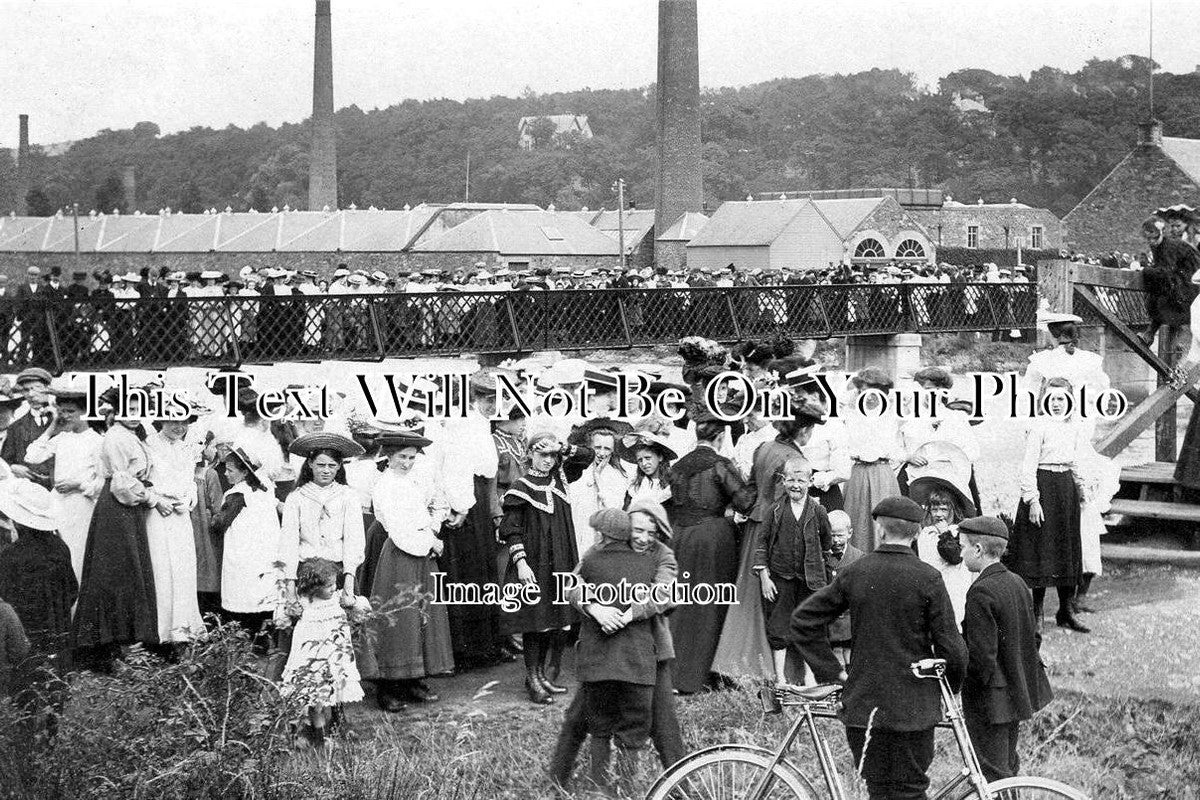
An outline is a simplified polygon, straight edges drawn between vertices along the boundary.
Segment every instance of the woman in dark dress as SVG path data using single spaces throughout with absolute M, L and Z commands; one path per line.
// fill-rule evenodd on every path
M 755 505 L 754 489 L 748 489 L 731 461 L 717 453 L 715 448 L 725 425 L 714 417 L 696 423 L 697 448 L 670 467 L 669 478 L 672 499 L 666 508 L 675 534 L 672 544 L 678 561 L 680 581 L 696 584 L 736 583 L 738 575 L 738 552 L 733 521 L 724 514 L 729 506 L 746 515 Z M 669 618 L 675 645 L 674 686 L 681 693 L 688 694 L 700 691 L 709 680 L 712 663 L 728 608 L 722 604 L 680 605 Z
M 1049 414 L 1033 420 L 1028 435 L 1021 471 L 1021 497 L 1004 561 L 1010 570 L 1021 576 L 1032 589 L 1036 616 L 1040 625 L 1047 588 L 1056 587 L 1060 606 L 1055 620 L 1059 626 L 1081 633 L 1090 631 L 1076 619 L 1071 603 L 1082 575 L 1082 550 L 1080 500 L 1082 483 L 1078 466 L 1080 456 L 1091 446 L 1086 427 L 1072 415 L 1065 414 L 1072 385 L 1063 378 L 1054 378 L 1047 382 Z
M 105 483 L 96 505 L 88 531 L 79 596 L 72 627 L 72 642 L 76 652 L 87 647 L 102 663 L 111 661 L 120 645 L 138 642 L 158 644 L 155 582 L 146 533 L 146 516 L 153 509 L 161 512 L 172 507 L 145 482 L 150 470 L 150 457 L 144 445 L 145 435 L 140 419 L 117 421 L 106 433 L 101 447 L 100 466 Z
M 503 612 L 501 625 L 504 633 L 521 634 L 526 671 L 526 686 L 531 702 L 546 705 L 566 689 L 554 684 L 573 614 L 569 604 L 555 604 L 555 573 L 570 573 L 578 562 L 574 528 L 566 488 L 594 458 L 590 447 L 562 444 L 553 433 L 541 432 L 532 436 L 527 443 L 527 468 L 525 474 L 514 482 L 502 499 L 503 518 L 499 533 L 509 547 L 510 559 L 505 574 L 505 587 L 518 582 L 538 589 L 537 602 L 522 603 L 516 611 Z

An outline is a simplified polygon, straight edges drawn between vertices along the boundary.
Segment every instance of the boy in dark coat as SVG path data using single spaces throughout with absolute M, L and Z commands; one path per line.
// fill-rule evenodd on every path
M 926 774 L 934 755 L 934 729 L 943 716 L 940 686 L 934 681 L 915 677 L 909 665 L 929 656 L 946 660 L 946 675 L 952 689 L 959 687 L 967 660 L 967 649 L 958 631 L 953 609 L 939 571 L 919 559 L 911 548 L 925 511 L 909 498 L 891 497 L 876 505 L 872 513 L 883 534 L 881 546 L 838 574 L 834 581 L 804 601 L 792 616 L 792 637 L 820 682 L 846 681 L 842 699 L 848 744 L 867 784 L 871 800 L 923 798 L 930 782 Z M 853 655 L 847 675 L 829 645 L 828 625 L 849 609 L 853 628 Z M 863 752 L 869 728 L 870 744 Z
M 655 609 L 651 605 L 620 601 L 600 608 L 583 597 L 584 616 L 580 629 L 577 670 L 585 696 L 591 737 L 592 779 L 602 788 L 611 791 L 607 775 L 612 741 L 616 739 L 618 789 L 630 794 L 632 779 L 637 770 L 637 755 L 651 734 L 653 695 L 658 673 L 657 652 L 652 619 Z M 656 561 L 631 547 L 631 516 L 619 509 L 602 509 L 592 516 L 589 524 L 603 537 L 601 543 L 585 553 L 577 570 L 584 585 L 618 587 L 623 581 L 631 586 L 653 587 L 657 570 Z
M 850 542 L 852 534 L 852 520 L 844 510 L 834 510 L 828 514 L 831 531 L 832 548 L 829 561 L 831 581 L 842 571 L 866 555 Z M 829 637 L 830 643 L 843 668 L 848 667 L 851 655 L 852 630 L 848 611 L 829 625 Z
M 784 462 L 782 480 L 787 496 L 772 505 L 758 531 L 753 568 L 760 580 L 768 642 L 772 650 L 777 684 L 786 685 L 786 660 L 792 614 L 801 602 L 828 583 L 826 567 L 832 548 L 830 524 L 825 509 L 807 494 L 812 481 L 812 469 L 804 457 L 796 456 Z
M 988 782 L 1017 775 L 1019 766 L 1017 747 L 1020 721 L 1027 720 L 1053 698 L 1039 653 L 1040 639 L 1036 626 L 1031 593 L 1024 581 L 999 563 L 1007 545 L 1008 529 L 1001 520 L 991 517 L 976 517 L 960 522 L 959 533 L 964 542 L 963 558 L 968 570 L 979 575 L 967 592 L 963 628 L 969 654 L 967 672 L 962 691 L 962 704 L 966 725 Z

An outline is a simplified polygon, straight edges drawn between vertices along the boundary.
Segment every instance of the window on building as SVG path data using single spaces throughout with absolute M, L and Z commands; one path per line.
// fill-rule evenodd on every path
M 979 245 L 978 243 L 979 229 L 978 225 L 967 225 L 967 238 L 966 247 L 972 249 L 977 249 Z
M 886 258 L 884 247 L 878 240 L 871 238 L 865 238 L 857 244 L 854 254 L 854 258 Z
M 906 239 L 899 244 L 896 250 L 896 258 L 905 259 L 915 259 L 926 260 L 926 255 L 925 248 L 916 240 L 910 239 Z
M 551 241 L 560 241 L 564 240 L 564 237 L 559 229 L 554 227 L 542 226 L 541 229 L 546 238 Z
M 1033 249 L 1043 249 L 1043 234 L 1044 230 L 1042 226 L 1032 226 L 1030 238 L 1030 247 Z

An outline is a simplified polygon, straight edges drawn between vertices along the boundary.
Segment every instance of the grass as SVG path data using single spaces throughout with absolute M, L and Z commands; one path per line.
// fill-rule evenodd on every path
M 438 717 L 384 725 L 370 741 L 334 745 L 324 763 L 310 754 L 296 756 L 283 772 L 289 779 L 313 792 L 308 796 L 371 800 L 407 797 L 452 800 L 467 798 L 550 798 L 558 796 L 542 772 L 562 712 L 522 708 L 497 717 L 448 712 Z M 1083 789 L 1096 798 L 1193 798 L 1200 783 L 1200 708 L 1158 702 L 1095 699 L 1067 691 L 1023 728 L 1021 751 L 1023 774 L 1051 777 Z M 764 716 L 753 693 L 730 691 L 688 698 L 680 703 L 681 721 L 689 748 L 731 741 L 773 747 L 794 717 Z M 936 785 L 954 775 L 960 764 L 950 732 L 939 732 L 935 763 L 930 775 Z M 839 763 L 849 765 L 849 756 L 840 724 L 828 721 L 824 729 Z M 812 778 L 819 777 L 807 738 L 801 738 L 793 759 Z M 649 788 L 659 767 L 651 752 L 643 752 L 641 786 Z M 867 796 L 846 766 L 842 777 L 855 799 Z M 581 758 L 575 789 L 582 795 L 586 765 Z

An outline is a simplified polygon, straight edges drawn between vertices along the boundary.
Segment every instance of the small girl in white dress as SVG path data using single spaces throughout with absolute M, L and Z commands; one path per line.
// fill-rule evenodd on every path
M 338 565 L 324 559 L 308 559 L 301 564 L 298 571 L 296 589 L 301 598 L 302 612 L 294 631 L 291 650 L 283 673 L 281 695 L 305 702 L 312 742 L 320 747 L 334 706 L 361 701 L 364 695 L 351 641 L 351 626 L 346 610 L 339 601 L 337 583 L 339 576 Z

